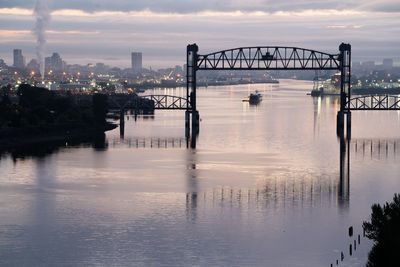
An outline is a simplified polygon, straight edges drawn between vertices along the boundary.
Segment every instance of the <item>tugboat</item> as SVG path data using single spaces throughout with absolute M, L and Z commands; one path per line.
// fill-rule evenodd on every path
M 324 89 L 325 88 L 321 87 L 318 89 L 313 89 L 311 92 L 311 96 L 314 97 L 318 97 L 323 95 L 324 93 Z
M 262 95 L 257 91 L 254 92 L 256 93 L 251 93 L 249 97 L 249 104 L 254 105 L 255 105 L 259 104 L 262 100 Z

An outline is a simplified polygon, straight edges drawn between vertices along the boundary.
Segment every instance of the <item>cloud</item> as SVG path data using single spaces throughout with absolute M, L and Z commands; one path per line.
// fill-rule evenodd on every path
M 124 12 L 149 10 L 158 13 L 175 13 L 184 14 L 208 11 L 227 12 L 237 11 L 248 12 L 256 12 L 258 11 L 270 13 L 278 12 L 312 10 L 337 10 L 341 11 L 346 10 L 373 11 L 384 12 L 400 12 L 400 6 L 396 0 L 355 0 L 351 1 L 335 0 L 295 0 L 297 1 L 287 0 L 276 1 L 268 0 L 249 0 L 245 1 L 239 0 L 155 0 L 151 1 L 145 0 L 115 0 L 111 1 L 107 0 L 53 0 L 51 6 L 51 10 L 59 10 L 68 9 L 81 10 L 87 12 L 116 11 L 120 11 Z M 34 0 L 2 0 L 0 4 L 0 8 L 26 8 L 31 9 L 34 5 Z
M 124 1 L 118 0 L 108 1 L 98 0 L 94 1 L 54 0 L 52 8 L 52 19 L 47 32 L 49 36 L 47 54 L 57 50 L 68 63 L 84 63 L 100 61 L 104 59 L 106 63 L 121 66 L 129 66 L 129 53 L 134 50 L 142 51 L 144 55 L 144 64 L 159 68 L 182 63 L 185 59 L 185 50 L 187 43 L 199 43 L 201 54 L 232 47 L 263 45 L 284 45 L 305 47 L 328 52 L 337 52 L 338 46 L 341 42 L 350 42 L 354 48 L 354 58 L 359 60 L 372 55 L 378 58 L 384 51 L 386 56 L 391 55 L 400 59 L 400 38 L 397 31 L 400 27 L 399 14 L 374 10 L 383 9 L 382 4 L 378 8 L 379 1 L 366 1 L 369 5 L 357 0 L 350 3 L 342 1 L 281 1 L 251 0 L 247 1 L 235 0 L 202 1 L 204 5 L 196 0 L 191 1 L 187 0 Z M 32 1 L 7 1 L 1 0 L 0 6 L 0 58 L 10 59 L 12 48 L 21 47 L 28 58 L 34 56 L 34 40 L 30 32 L 33 28 Z M 175 7 L 182 2 L 186 7 Z M 389 5 L 389 1 L 382 1 Z
M 315 17 L 342 16 L 357 16 L 365 14 L 365 12 L 350 10 L 345 10 L 343 11 L 331 9 L 313 10 L 315 9 L 298 11 L 278 11 L 274 12 L 256 11 L 217 11 L 209 10 L 190 13 L 162 12 L 157 12 L 149 10 L 149 9 L 137 11 L 101 11 L 89 12 L 78 9 L 61 9 L 59 10 L 54 10 L 51 14 L 55 17 L 87 17 L 91 18 L 102 17 L 119 17 L 123 18 L 136 17 L 176 18 L 186 18 L 190 19 L 196 17 L 259 17 L 271 16 L 286 17 Z M 33 14 L 29 9 L 17 8 L 0 8 L 0 15 L 21 16 Z
M 359 29 L 363 27 L 362 25 L 329 25 L 327 26 L 326 27 L 326 28 L 331 29 Z

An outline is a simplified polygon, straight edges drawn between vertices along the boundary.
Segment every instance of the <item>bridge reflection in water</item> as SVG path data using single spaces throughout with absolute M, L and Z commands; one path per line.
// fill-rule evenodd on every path
M 342 137 L 339 141 L 340 150 L 339 157 L 339 171 L 336 175 L 326 174 L 330 177 L 314 177 L 309 173 L 302 174 L 300 173 L 295 176 L 277 176 L 266 179 L 259 185 L 253 188 L 237 188 L 226 186 L 216 187 L 203 191 L 198 191 L 196 175 L 196 154 L 190 154 L 187 165 L 188 194 L 186 192 L 186 214 L 188 220 L 196 220 L 197 214 L 197 208 L 209 205 L 226 205 L 233 208 L 254 208 L 278 210 L 281 209 L 297 207 L 310 207 L 324 203 L 336 205 L 341 209 L 348 210 L 350 199 L 350 157 L 352 153 L 355 159 L 360 156 L 374 159 L 381 159 L 396 158 L 400 153 L 398 147 L 400 144 L 400 139 L 354 139 L 350 140 Z

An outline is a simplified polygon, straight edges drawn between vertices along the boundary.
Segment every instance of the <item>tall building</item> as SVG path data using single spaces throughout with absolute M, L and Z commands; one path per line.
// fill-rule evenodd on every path
M 32 72 L 39 73 L 40 73 L 40 66 L 36 59 L 32 59 L 27 65 L 26 67 L 28 71 L 32 73 Z
M 21 69 L 25 67 L 24 60 L 24 58 L 22 54 L 22 50 L 20 49 L 14 49 L 13 52 L 13 56 L 14 62 L 13 66 L 16 68 L 20 68 Z
M 47 72 L 51 71 L 57 73 L 62 72 L 64 68 L 64 64 L 62 59 L 58 53 L 53 53 L 51 57 L 46 57 L 45 60 L 45 72 Z
M 131 54 L 131 58 L 132 70 L 135 72 L 140 72 L 142 69 L 142 53 L 140 52 L 132 52 Z

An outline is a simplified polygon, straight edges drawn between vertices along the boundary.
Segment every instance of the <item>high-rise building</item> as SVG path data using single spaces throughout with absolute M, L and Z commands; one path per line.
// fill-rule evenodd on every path
M 53 53 L 51 57 L 46 57 L 45 60 L 45 72 L 47 72 L 51 71 L 56 73 L 58 72 L 62 72 L 64 69 L 64 64 L 62 59 L 58 53 Z
M 20 68 L 21 69 L 25 67 L 24 60 L 24 58 L 22 54 L 22 50 L 20 49 L 14 49 L 13 52 L 13 56 L 14 62 L 13 66 L 16 68 Z
M 40 66 L 36 59 L 32 59 L 27 65 L 26 67 L 29 72 L 40 73 Z
M 132 52 L 131 54 L 131 58 L 132 70 L 135 72 L 140 72 L 142 69 L 142 53 L 140 52 Z

